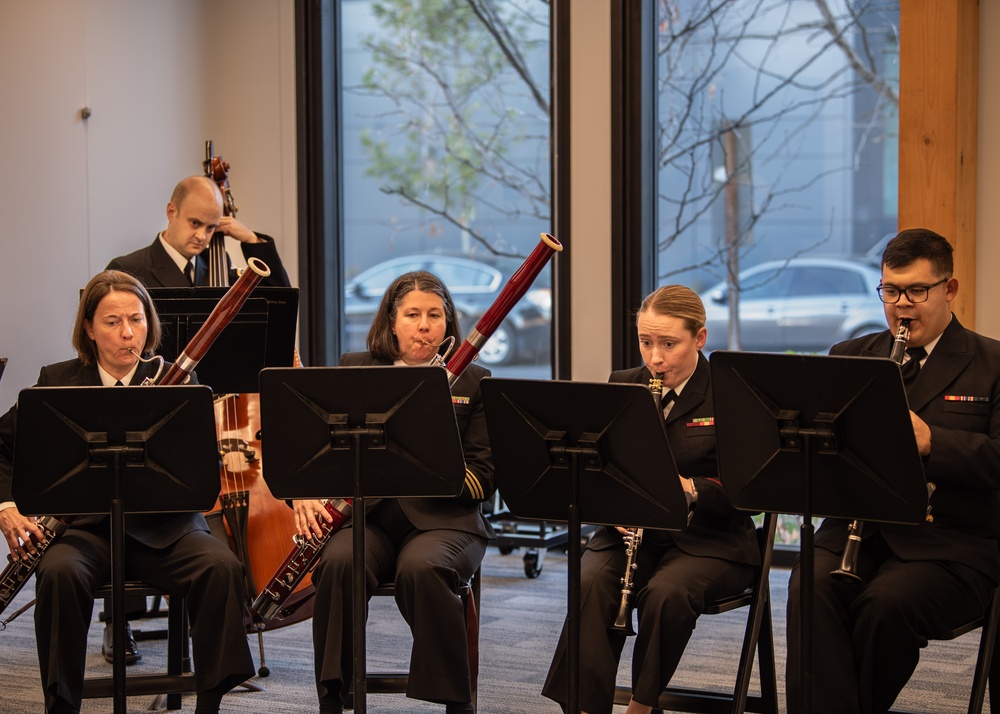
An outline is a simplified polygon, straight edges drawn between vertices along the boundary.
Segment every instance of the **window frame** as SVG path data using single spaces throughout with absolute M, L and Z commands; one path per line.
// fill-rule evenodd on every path
M 341 109 L 340 94 L 344 88 L 339 70 L 341 11 L 339 0 L 295 0 L 297 100 L 297 138 L 300 305 L 300 351 L 309 365 L 337 365 L 342 348 L 340 334 L 341 315 L 328 315 L 328 305 L 339 305 L 345 288 L 343 276 L 343 153 L 337 124 Z M 552 0 L 550 30 L 550 80 L 552 103 L 550 126 L 552 150 L 550 165 L 552 231 L 557 235 L 570 233 L 570 208 L 566 199 L 570 194 L 570 129 L 568 119 L 570 79 L 570 34 L 569 17 L 571 0 Z M 565 251 L 553 265 L 552 285 L 553 297 L 551 361 L 555 379 L 567 379 L 570 374 L 570 257 Z

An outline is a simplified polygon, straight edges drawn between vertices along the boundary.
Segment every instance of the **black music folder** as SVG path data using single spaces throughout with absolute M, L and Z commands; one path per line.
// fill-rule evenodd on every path
M 221 333 L 196 368 L 199 383 L 210 386 L 215 393 L 258 393 L 258 377 L 261 370 L 268 367 L 291 367 L 293 360 L 298 302 L 298 288 L 257 286 L 233 319 Z M 185 287 L 181 288 L 149 288 L 163 328 L 163 339 L 159 352 L 167 361 L 174 361 L 192 339 L 228 289 L 223 287 Z

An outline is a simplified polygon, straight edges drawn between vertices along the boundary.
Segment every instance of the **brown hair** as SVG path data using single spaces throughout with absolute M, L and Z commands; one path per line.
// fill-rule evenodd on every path
M 389 285 L 384 294 L 367 336 L 367 348 L 378 359 L 398 360 L 402 354 L 393 330 L 398 312 L 406 295 L 414 290 L 435 294 L 441 298 L 446 314 L 446 338 L 454 336 L 456 349 L 462 341 L 462 335 L 455 306 L 449 291 L 438 277 L 427 271 L 413 271 L 401 275 Z
M 162 328 L 149 293 L 140 281 L 130 274 L 116 270 L 105 270 L 92 278 L 82 292 L 73 329 L 72 344 L 82 362 L 87 365 L 97 364 L 97 351 L 95 343 L 87 334 L 85 323 L 92 323 L 98 306 L 103 298 L 113 291 L 128 292 L 139 298 L 143 305 L 147 322 L 147 332 L 143 352 L 144 357 L 151 357 L 159 345 L 162 337 Z
M 683 320 L 690 333 L 696 336 L 701 328 L 705 327 L 706 319 L 706 313 L 703 303 L 697 294 L 688 287 L 680 285 L 667 285 L 659 288 L 645 298 L 640 307 L 637 314 L 641 314 L 647 311 L 652 311 L 658 314 Z

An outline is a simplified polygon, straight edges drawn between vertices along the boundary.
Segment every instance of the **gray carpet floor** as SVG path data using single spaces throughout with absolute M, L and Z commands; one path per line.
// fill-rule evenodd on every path
M 483 566 L 479 711 L 488 714 L 559 714 L 559 707 L 539 694 L 566 610 L 566 555 L 557 551 L 544 554 L 540 576 L 534 579 L 525 578 L 520 549 L 504 556 L 491 547 Z M 310 621 L 265 633 L 265 654 L 270 676 L 259 680 L 267 689 L 258 693 L 236 689 L 223 700 L 223 712 L 278 714 L 315 711 Z M 950 642 L 932 642 L 923 654 L 919 668 L 897 703 L 897 707 L 934 714 L 965 712 L 977 653 L 979 631 Z M 735 672 L 746 614 L 746 609 L 701 619 L 673 683 L 682 686 L 729 689 Z M 42 711 L 31 610 L 0 633 L 0 714 L 19 714 Z M 369 623 L 367 656 L 370 669 L 406 669 L 410 644 L 407 628 L 390 598 L 374 599 Z M 784 618 L 788 571 L 775 569 L 771 575 L 779 694 L 784 692 L 785 631 Z M 370 712 L 440 712 L 444 708 L 407 699 L 402 695 L 368 695 Z M 164 663 L 165 643 L 161 641 L 142 641 L 143 660 L 128 671 L 137 674 L 158 672 Z M 111 674 L 99 651 L 103 624 L 95 622 L 90 634 L 88 673 L 98 677 Z M 85 701 L 83 712 L 113 712 L 111 699 Z M 33 596 L 33 583 L 28 583 L 4 615 L 8 616 Z M 129 698 L 129 712 L 146 711 L 150 697 Z M 619 683 L 628 685 L 628 645 L 619 674 Z M 194 712 L 194 695 L 184 695 L 182 712 Z M 250 641 L 255 660 L 259 660 L 255 637 Z M 750 690 L 759 692 L 755 676 Z

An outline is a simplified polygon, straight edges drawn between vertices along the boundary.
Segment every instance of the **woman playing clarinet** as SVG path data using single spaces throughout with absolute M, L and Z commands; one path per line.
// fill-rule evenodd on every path
M 123 558 L 128 579 L 137 579 L 186 598 L 190 613 L 197 696 L 196 714 L 218 713 L 223 694 L 255 674 L 243 622 L 246 598 L 241 563 L 228 546 L 211 535 L 202 513 L 167 513 L 163 514 L 132 514 L 126 519 Z M 108 515 L 76 517 L 62 535 L 48 546 L 36 569 L 35 629 L 46 711 L 52 714 L 80 712 L 85 667 L 87 634 L 93 614 L 93 591 L 111 579 L 111 542 Z M 91 279 L 81 295 L 73 331 L 76 358 L 41 368 L 38 386 L 94 386 L 139 385 L 156 370 L 139 356 L 151 357 L 161 339 L 161 326 L 148 292 L 139 280 L 124 272 L 107 270 Z M 46 540 L 35 520 L 21 515 L 12 497 L 12 470 L 17 406 L 0 419 L 0 527 L 14 559 L 26 558 L 36 550 L 32 539 Z
M 366 561 L 368 594 L 382 583 L 394 582 L 396 602 L 413 635 L 407 697 L 444 704 L 447 713 L 473 712 L 465 611 L 457 589 L 471 578 L 481 564 L 489 540 L 495 536 L 479 505 L 494 492 L 492 464 L 479 382 L 489 371 L 470 364 L 452 386 L 452 399 L 464 450 L 466 472 L 463 490 L 457 498 L 366 499 Z M 403 274 L 387 288 L 367 337 L 368 352 L 346 353 L 340 361 L 343 366 L 431 364 L 448 338 L 462 339 L 455 306 L 445 285 L 435 275 L 421 271 Z M 321 713 L 341 712 L 354 675 L 352 665 L 353 618 L 352 585 L 353 538 L 349 523 L 332 535 L 321 552 L 311 579 L 316 589 L 313 623 L 317 688 Z M 304 538 L 322 535 L 318 519 L 333 520 L 320 500 L 295 501 L 297 530 Z
M 688 527 L 679 533 L 645 529 L 634 556 L 632 591 L 638 624 L 633 652 L 632 695 L 626 714 L 649 714 L 671 678 L 705 604 L 748 588 L 761 558 L 751 517 L 734 509 L 719 482 L 709 364 L 700 351 L 706 342 L 705 309 L 698 296 L 685 286 L 671 285 L 657 289 L 644 300 L 637 315 L 638 338 L 644 366 L 612 373 L 610 382 L 651 384 L 663 410 L 666 433 L 690 510 Z M 580 709 L 591 714 L 611 714 L 617 671 L 627 634 L 632 634 L 631 610 L 623 627 L 620 621 L 623 575 L 629 562 L 626 543 L 635 537 L 623 528 L 602 527 L 586 546 L 581 563 Z M 565 625 L 542 692 L 545 696 L 565 704 L 567 696 Z

